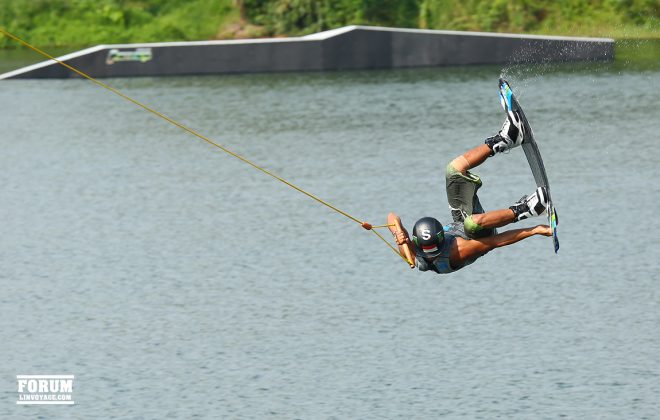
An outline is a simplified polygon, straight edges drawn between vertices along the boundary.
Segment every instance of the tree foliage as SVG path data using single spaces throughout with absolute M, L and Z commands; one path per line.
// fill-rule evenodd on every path
M 660 0 L 563 0 L 552 2 L 541 0 L 518 0 L 514 1 L 500 0 L 485 1 L 477 0 L 423 0 L 420 4 L 420 27 L 468 30 L 522 32 L 536 31 L 547 32 L 559 31 L 580 32 L 580 27 L 610 26 L 635 25 L 645 26 L 649 29 L 658 28 L 660 13 Z
M 0 0 L 0 25 L 33 43 L 46 46 L 79 46 L 106 43 L 141 42 L 187 40 L 207 39 L 215 35 L 222 20 L 234 11 L 233 0 Z M 0 38 L 0 46 L 14 46 L 13 42 L 7 39 Z
M 286 34 L 309 33 L 354 24 L 401 27 L 416 27 L 418 19 L 418 0 L 323 0 L 319 1 L 311 0 L 278 0 L 274 1 L 260 0 L 245 0 L 249 16 L 254 22 L 265 26 L 274 34 Z
M 552 2 L 540 0 L 71 0 L 0 0 L 0 24 L 37 44 L 47 46 L 78 46 L 102 43 L 138 42 L 205 39 L 213 38 L 223 23 L 247 20 L 249 24 L 261 26 L 263 35 L 301 35 L 352 24 L 415 28 L 588 35 L 604 35 L 625 34 L 627 30 L 640 32 L 647 36 L 660 37 L 660 0 L 559 0 Z M 0 38 L 0 46 L 12 45 L 10 40 Z

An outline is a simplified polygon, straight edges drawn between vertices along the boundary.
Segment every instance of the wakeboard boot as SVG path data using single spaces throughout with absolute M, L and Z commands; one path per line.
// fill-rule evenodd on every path
M 538 187 L 534 193 L 530 196 L 524 196 L 510 207 L 509 207 L 514 213 L 516 222 L 525 219 L 543 214 L 546 210 L 548 205 L 548 197 L 546 187 Z
M 499 132 L 494 136 L 490 137 L 485 140 L 485 144 L 491 149 L 491 157 L 496 153 L 502 153 L 521 145 L 524 141 L 524 127 L 517 111 L 512 111 L 507 113 L 507 116 Z

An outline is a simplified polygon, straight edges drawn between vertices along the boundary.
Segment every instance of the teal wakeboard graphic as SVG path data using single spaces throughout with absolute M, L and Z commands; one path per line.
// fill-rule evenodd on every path
M 555 254 L 559 249 L 559 244 L 557 232 L 558 218 L 551 194 L 547 176 L 539 149 L 534 137 L 533 131 L 527 119 L 508 82 L 500 77 L 499 84 L 499 92 L 502 105 L 506 112 L 507 107 L 512 110 L 518 112 L 522 122 L 525 135 L 522 146 L 537 186 L 546 188 L 548 197 L 548 210 L 547 208 L 548 223 L 552 229 Z

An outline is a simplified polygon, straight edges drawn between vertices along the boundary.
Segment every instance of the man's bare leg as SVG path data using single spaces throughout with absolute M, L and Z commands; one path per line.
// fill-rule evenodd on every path
M 505 226 L 516 221 L 516 213 L 510 208 L 491 211 L 480 214 L 470 214 L 465 220 L 465 228 L 473 234 L 483 229 L 491 229 Z M 492 150 L 488 145 L 484 144 L 476 147 L 466 152 L 452 161 L 450 166 L 464 174 L 469 170 L 480 165 L 492 155 Z
M 482 228 L 486 229 L 503 227 L 515 221 L 515 215 L 512 209 L 501 209 L 487 212 L 482 214 L 475 214 L 471 215 L 472 220 Z
M 492 151 L 485 143 L 466 152 L 452 161 L 451 164 L 454 168 L 464 174 L 468 170 L 478 166 L 484 162 L 487 158 L 491 156 Z

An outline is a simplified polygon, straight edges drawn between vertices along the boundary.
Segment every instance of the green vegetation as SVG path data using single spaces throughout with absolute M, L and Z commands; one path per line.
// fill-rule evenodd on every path
M 633 64 L 638 67 L 643 68 L 657 68 L 660 64 L 660 39 L 622 39 L 615 42 L 615 56 L 617 61 L 626 64 Z
M 58 46 L 79 47 L 104 43 L 145 42 L 263 36 L 300 35 L 352 24 L 420 28 L 615 37 L 620 38 L 660 38 L 660 0 L 560 0 L 553 2 L 541 0 L 221 0 L 0 0 L 0 25 L 34 44 L 47 47 Z M 0 47 L 16 46 L 13 41 L 0 37 Z
M 418 28 L 419 0 L 343 0 L 325 1 L 303 0 L 244 0 L 246 15 L 252 21 L 265 27 L 270 34 L 306 34 L 353 24 L 414 28 Z
M 516 1 L 498 0 L 487 1 L 469 0 L 423 0 L 420 12 L 420 23 L 422 27 L 505 32 L 621 37 L 639 35 L 660 37 L 660 2 L 656 0 L 564 0 L 552 2 L 540 0 L 520 0 Z
M 238 11 L 231 0 L 36 0 L 0 0 L 0 24 L 9 31 L 36 45 L 49 47 L 56 46 L 78 47 L 106 43 L 149 42 L 208 39 L 214 37 L 220 27 L 225 21 L 238 18 Z M 0 37 L 0 47 L 15 46 L 15 41 Z
M 359 24 L 385 26 L 459 30 L 528 33 L 628 37 L 651 37 L 660 38 L 660 0 L 561 0 L 553 2 L 542 0 L 349 0 L 322 1 L 302 0 L 245 0 L 246 8 L 250 19 L 265 26 L 270 33 L 296 34 L 313 32 L 349 24 Z

